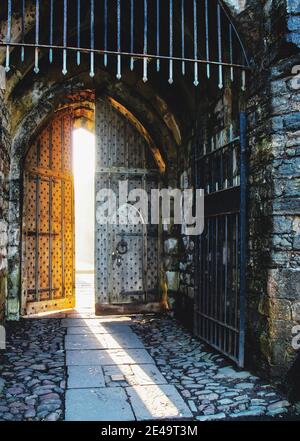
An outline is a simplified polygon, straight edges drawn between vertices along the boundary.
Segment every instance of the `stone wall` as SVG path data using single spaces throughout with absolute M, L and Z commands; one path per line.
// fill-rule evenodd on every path
M 2 323 L 5 317 L 5 301 L 7 293 L 7 261 L 8 229 L 8 191 L 9 159 L 9 138 L 8 134 L 9 122 L 9 118 L 8 111 L 3 103 L 4 96 L 4 92 L 0 90 L 0 323 Z
M 299 196 L 300 186 L 299 178 L 300 174 L 299 150 L 300 144 L 300 119 L 299 88 L 295 90 L 295 77 L 292 73 L 294 66 L 300 63 L 299 48 L 300 23 L 299 19 L 300 5 L 298 1 L 275 1 L 266 3 L 263 11 L 266 18 L 262 28 L 268 48 L 261 47 L 258 55 L 254 59 L 254 74 L 255 82 L 251 82 L 247 107 L 249 142 L 249 241 L 247 327 L 246 351 L 248 363 L 261 373 L 282 380 L 296 357 L 296 352 L 292 346 L 292 329 L 299 321 L 299 315 L 296 311 L 299 306 L 300 292 L 299 214 L 300 210 Z
M 254 356 L 252 361 L 258 369 L 269 371 L 272 376 L 280 377 L 292 363 L 296 353 L 291 346 L 293 326 L 299 323 L 299 314 L 295 311 L 299 308 L 300 292 L 299 216 L 300 210 L 299 195 L 300 187 L 299 128 L 300 130 L 299 94 L 292 86 L 294 79 L 290 73 L 297 58 L 289 58 L 269 68 L 269 93 L 264 104 L 260 97 L 256 96 L 249 107 L 249 119 L 251 156 L 250 161 L 250 208 L 249 237 L 250 241 L 249 260 L 249 323 L 253 323 L 249 330 L 248 349 Z

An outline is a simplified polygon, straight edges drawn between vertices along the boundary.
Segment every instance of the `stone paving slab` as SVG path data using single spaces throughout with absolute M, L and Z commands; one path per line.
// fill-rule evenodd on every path
M 68 377 L 67 384 L 69 389 L 76 388 L 98 388 L 105 387 L 105 382 L 103 372 L 101 366 L 68 366 Z
M 140 364 L 155 364 L 152 358 L 146 350 L 142 349 L 129 349 L 125 350 L 117 349 L 109 349 L 107 350 L 66 350 L 66 362 L 67 366 L 75 366 L 73 365 L 81 366 L 85 365 L 89 366 L 98 365 L 105 365 Z
M 187 405 L 179 394 L 174 386 L 170 385 L 150 385 L 148 386 L 135 386 L 126 388 L 127 393 L 136 416 L 137 420 L 170 419 L 192 418 L 193 416 Z
M 66 393 L 66 421 L 133 421 L 135 418 L 129 403 L 128 403 L 125 391 L 121 388 L 96 388 L 92 389 L 69 389 Z
M 99 334 L 97 335 L 85 334 L 79 335 L 73 334 L 66 335 L 65 342 L 65 348 L 68 350 L 84 349 L 88 350 L 97 349 L 117 349 L 121 348 L 144 349 L 144 346 L 140 339 L 132 332 L 128 332 L 123 335 L 119 334 Z
M 138 365 L 125 365 L 117 366 L 115 365 L 103 366 L 103 368 L 105 379 L 105 384 L 109 387 L 117 387 L 122 386 L 122 387 L 138 385 L 152 385 L 167 384 L 165 377 L 161 374 L 159 370 L 155 365 L 147 364 L 142 364 Z
M 131 322 L 131 320 L 125 317 L 123 318 L 71 318 L 67 318 L 63 319 L 61 325 L 64 327 L 70 327 L 68 326 L 74 327 L 78 326 L 82 327 L 99 326 L 109 329 L 112 329 L 124 326 L 128 326 Z
M 108 329 L 109 328 L 105 327 L 99 325 L 99 326 L 68 326 L 67 329 L 67 334 L 77 335 L 96 334 L 94 335 L 101 334 L 121 334 L 124 332 L 130 332 L 131 330 L 132 329 L 128 326 L 124 325 L 121 327 L 112 328 Z

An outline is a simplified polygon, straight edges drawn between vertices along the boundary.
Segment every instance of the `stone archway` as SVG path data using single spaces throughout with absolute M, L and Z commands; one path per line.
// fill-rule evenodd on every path
M 82 99 L 72 98 L 82 90 L 82 81 L 78 80 L 75 84 L 73 79 L 68 85 L 58 83 L 49 88 L 37 101 L 33 100 L 29 108 L 23 108 L 24 114 L 17 113 L 20 118 L 13 138 L 10 171 L 10 198 L 9 205 L 10 227 L 10 238 L 8 246 L 8 263 L 9 267 L 7 307 L 7 319 L 12 320 L 18 319 L 20 310 L 21 264 L 21 236 L 22 178 L 22 166 L 27 147 L 43 125 L 50 119 L 58 102 L 63 107 L 75 105 L 79 109 Z M 160 100 L 162 116 L 153 111 L 145 99 L 130 95 L 130 91 L 125 86 L 122 91 L 119 87 L 116 91 L 111 85 L 101 90 L 101 94 L 108 99 L 116 110 L 121 114 L 126 116 L 146 140 L 153 152 L 157 151 L 158 156 L 161 149 L 164 158 L 171 157 L 176 151 L 174 146 L 180 142 L 180 134 L 175 117 L 171 114 L 164 100 Z M 90 119 L 88 113 L 92 110 L 93 104 L 87 104 L 86 115 L 82 115 L 79 110 L 77 116 L 79 121 L 83 118 Z M 164 144 L 156 144 L 157 133 L 163 134 Z M 85 98 L 87 103 L 91 103 L 93 99 L 93 93 L 89 92 Z M 127 111 L 124 102 L 131 109 L 137 109 L 135 117 L 134 111 Z M 160 99 L 153 93 L 155 101 Z M 142 114 L 142 124 L 139 119 Z

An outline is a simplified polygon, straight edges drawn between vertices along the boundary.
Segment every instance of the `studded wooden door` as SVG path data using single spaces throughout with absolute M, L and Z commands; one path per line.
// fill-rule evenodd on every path
M 96 269 L 96 313 L 111 312 L 142 311 L 146 305 L 158 303 L 158 261 L 159 249 L 158 226 L 147 225 L 140 215 L 139 224 L 118 224 L 119 218 L 116 224 L 108 222 L 107 225 L 99 223 L 98 215 L 101 202 L 98 193 L 103 189 L 112 190 L 116 197 L 116 208 L 120 214 L 119 184 L 127 182 L 129 192 L 136 189 L 145 189 L 149 196 L 151 188 L 157 188 L 158 178 L 158 170 L 147 143 L 144 138 L 127 118 L 122 115 L 106 101 L 96 100 L 96 233 L 95 237 Z
M 29 149 L 24 164 L 23 228 L 23 246 L 22 255 L 23 259 L 22 272 L 22 307 L 24 315 L 61 309 L 71 308 L 75 306 L 74 273 L 74 219 L 73 196 L 72 155 L 72 116 L 65 112 L 58 112 Z

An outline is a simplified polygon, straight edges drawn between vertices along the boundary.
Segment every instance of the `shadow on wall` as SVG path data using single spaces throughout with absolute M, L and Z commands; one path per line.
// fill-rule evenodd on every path
M 287 393 L 288 391 L 289 398 L 292 403 L 299 403 L 299 408 L 300 406 L 300 351 L 298 351 L 298 354 L 295 362 L 294 363 L 287 376 Z

